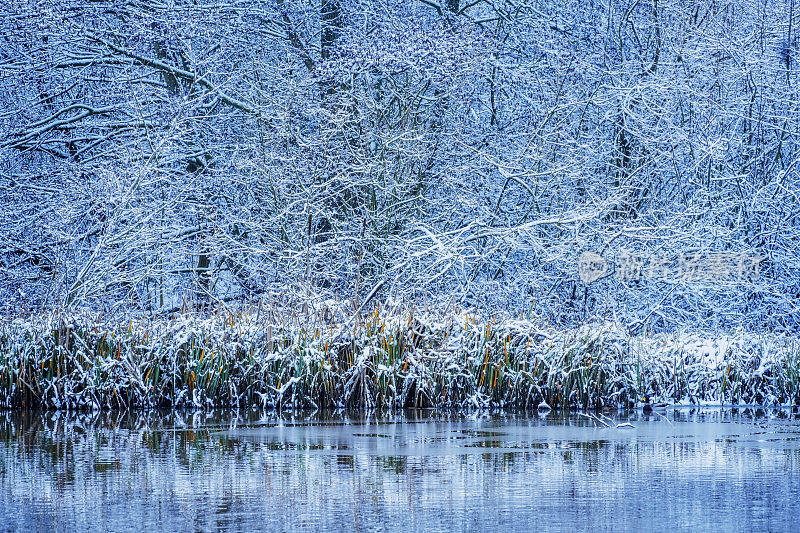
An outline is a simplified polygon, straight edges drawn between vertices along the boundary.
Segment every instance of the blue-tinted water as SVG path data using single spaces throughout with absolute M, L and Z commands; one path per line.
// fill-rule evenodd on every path
M 395 531 L 684 531 L 800 530 L 800 422 L 786 411 L 668 410 L 661 415 L 613 414 L 613 422 L 594 420 L 581 415 L 495 414 L 478 415 L 426 412 L 369 415 L 202 412 L 69 414 L 59 413 L 0 413 L 0 531 L 152 530 Z M 614 427 L 626 422 L 635 427 Z

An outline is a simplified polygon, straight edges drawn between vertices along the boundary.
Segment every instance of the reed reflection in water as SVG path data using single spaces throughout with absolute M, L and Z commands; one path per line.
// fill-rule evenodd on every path
M 252 411 L 105 413 L 0 412 L 0 531 L 11 530 L 326 530 L 495 530 L 501 527 L 507 531 L 607 529 L 637 531 L 694 530 L 793 530 L 800 524 L 800 422 L 787 411 L 683 409 L 649 415 L 616 412 L 610 428 L 586 416 L 527 413 L 471 413 L 420 411 L 397 413 L 283 413 Z M 635 427 L 613 427 L 626 422 Z

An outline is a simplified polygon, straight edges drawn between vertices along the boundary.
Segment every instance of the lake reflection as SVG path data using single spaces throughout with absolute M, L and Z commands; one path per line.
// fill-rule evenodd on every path
M 651 415 L 614 413 L 612 422 L 578 415 L 478 414 L 430 411 L 376 414 L 283 414 L 255 412 L 47 413 L 0 413 L 0 531 L 61 530 L 266 530 L 427 531 L 478 530 L 532 531 L 625 530 L 633 531 L 716 530 L 797 530 L 800 523 L 800 422 L 786 411 L 686 409 Z M 624 421 L 635 427 L 614 427 Z

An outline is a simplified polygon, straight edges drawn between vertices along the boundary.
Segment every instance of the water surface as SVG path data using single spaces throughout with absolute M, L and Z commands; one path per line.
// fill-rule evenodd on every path
M 0 531 L 70 531 L 92 529 L 119 531 L 181 530 L 368 531 L 553 531 L 798 530 L 800 521 L 800 422 L 787 411 L 684 409 L 646 416 L 640 413 L 615 413 L 608 419 L 593 419 L 577 414 L 414 412 L 379 414 L 282 414 L 258 412 L 44 413 L 0 413 Z

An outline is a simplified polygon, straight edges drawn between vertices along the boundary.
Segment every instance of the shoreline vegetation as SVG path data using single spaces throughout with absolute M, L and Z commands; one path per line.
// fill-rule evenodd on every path
M 774 406 L 800 405 L 800 339 L 773 333 L 759 335 L 743 331 L 711 335 L 689 332 L 631 335 L 621 324 L 592 323 L 573 330 L 558 330 L 531 313 L 485 316 L 465 309 L 433 310 L 388 305 L 354 317 L 343 309 L 326 306 L 311 311 L 305 304 L 300 311 L 255 308 L 210 314 L 183 312 L 164 317 L 109 322 L 98 314 L 54 312 L 0 321 L 0 408 L 38 408 L 78 410 L 167 407 L 354 408 L 537 408 L 542 401 L 554 409 L 598 409 L 636 406 L 646 394 L 655 401 L 679 404 L 736 404 Z

